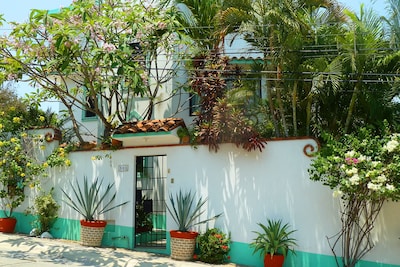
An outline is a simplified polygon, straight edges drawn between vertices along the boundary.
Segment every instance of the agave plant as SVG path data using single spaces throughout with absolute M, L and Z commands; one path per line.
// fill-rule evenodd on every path
M 187 232 L 192 226 L 208 222 L 209 221 L 218 218 L 222 213 L 210 218 L 197 222 L 197 219 L 204 213 L 203 207 L 207 201 L 207 199 L 202 200 L 201 196 L 196 203 L 195 200 L 195 195 L 191 191 L 184 193 L 181 191 L 178 192 L 175 199 L 171 193 L 170 196 L 171 208 L 167 204 L 167 209 L 178 226 L 178 230 L 182 232 Z
M 67 193 L 62 189 L 61 189 L 63 193 L 67 199 L 65 203 L 84 217 L 84 220 L 89 221 L 94 221 L 99 215 L 121 206 L 129 202 L 127 201 L 117 205 L 112 206 L 112 202 L 116 197 L 116 191 L 109 199 L 108 197 L 114 184 L 109 183 L 102 194 L 100 192 L 103 183 L 103 179 L 99 180 L 98 178 L 90 185 L 86 176 L 84 178 L 83 189 L 76 180 L 76 188 L 70 180 L 70 184 L 73 190 L 73 195 L 76 200 L 75 200 Z
M 262 228 L 263 232 L 252 231 L 258 235 L 251 244 L 254 250 L 253 254 L 259 251 L 263 257 L 267 254 L 270 254 L 272 259 L 274 254 L 286 256 L 289 250 L 295 254 L 295 252 L 292 247 L 297 245 L 296 243 L 296 239 L 290 237 L 296 230 L 288 231 L 289 225 L 287 223 L 283 225 L 281 220 L 272 220 L 268 219 L 267 226 L 261 223 L 257 224 Z

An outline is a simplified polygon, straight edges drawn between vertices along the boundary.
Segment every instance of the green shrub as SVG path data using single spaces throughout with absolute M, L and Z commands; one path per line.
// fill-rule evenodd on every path
M 230 259 L 228 255 L 230 248 L 230 234 L 228 236 L 217 228 L 213 228 L 208 230 L 197 238 L 198 246 L 199 250 L 199 254 L 197 258 L 202 261 L 208 263 L 219 264 L 224 263 Z

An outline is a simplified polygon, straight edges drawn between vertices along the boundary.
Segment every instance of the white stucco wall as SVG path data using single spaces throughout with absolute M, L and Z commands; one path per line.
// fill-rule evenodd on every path
M 303 149 L 309 144 L 316 148 L 315 140 L 309 139 L 298 140 L 269 141 L 263 152 L 247 152 L 230 144 L 222 145 L 218 153 L 210 152 L 207 146 L 199 146 L 195 149 L 189 146 L 150 147 L 107 151 L 74 152 L 69 155 L 73 165 L 66 169 L 52 170 L 51 181 L 45 184 L 68 189 L 67 183 L 71 179 L 82 179 L 85 175 L 91 178 L 104 177 L 105 181 L 114 181 L 118 192 L 116 203 L 129 200 L 128 204 L 105 215 L 104 219 L 115 220 L 115 224 L 124 226 L 133 227 L 134 220 L 135 180 L 135 156 L 166 155 L 168 168 L 167 195 L 174 194 L 180 190 L 191 190 L 196 192 L 198 196 L 208 197 L 208 217 L 222 212 L 223 216 L 215 222 L 215 226 L 222 228 L 226 232 L 230 231 L 234 242 L 250 243 L 255 236 L 252 231 L 258 230 L 257 222 L 266 223 L 267 218 L 280 219 L 290 224 L 292 228 L 297 230 L 293 236 L 299 241 L 296 250 L 314 253 L 332 255 L 325 236 L 334 236 L 340 228 L 338 200 L 332 197 L 332 193 L 326 186 L 309 180 L 307 169 L 312 159 L 304 154 Z M 374 238 L 377 246 L 367 255 L 366 260 L 396 264 L 400 263 L 400 224 L 398 217 L 399 203 L 386 203 L 378 220 Z M 63 204 L 60 217 L 74 219 L 80 219 L 78 215 L 68 207 Z M 167 220 L 167 229 L 177 229 L 169 214 Z M 91 156 L 102 156 L 101 160 L 92 160 Z M 56 189 L 57 197 L 63 197 Z M 111 158 L 105 157 L 107 153 Z M 122 172 L 120 166 L 124 167 Z

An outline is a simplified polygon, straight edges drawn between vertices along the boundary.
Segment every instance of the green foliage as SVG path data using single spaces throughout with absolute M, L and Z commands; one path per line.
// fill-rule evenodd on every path
M 191 191 L 184 193 L 180 190 L 174 198 L 172 194 L 169 197 L 171 205 L 167 205 L 167 209 L 178 226 L 178 230 L 183 232 L 187 232 L 192 226 L 208 222 L 209 221 L 218 218 L 222 213 L 207 219 L 197 222 L 197 221 L 201 216 L 204 212 L 203 208 L 207 201 L 207 199 L 202 200 L 201 196 L 196 203 L 195 199 L 195 195 Z
M 38 224 L 40 233 L 47 232 L 51 229 L 55 221 L 58 217 L 58 211 L 60 207 L 53 197 L 54 189 L 53 187 L 49 192 L 42 192 L 37 196 L 35 197 L 34 201 L 33 214 L 37 216 L 37 220 L 35 222 Z
M 160 8 L 156 5 L 149 5 L 139 1 L 110 0 L 106 1 L 89 0 L 85 1 L 73 1 L 68 7 L 62 8 L 56 14 L 46 10 L 32 10 L 28 21 L 21 23 L 14 23 L 13 31 L 6 38 L 0 38 L 0 56 L 11 62 L 20 62 L 23 67 L 22 71 L 29 82 L 41 85 L 41 91 L 33 94 L 36 99 L 56 97 L 64 104 L 73 123 L 76 119 L 72 110 L 80 109 L 93 112 L 104 125 L 105 129 L 103 136 L 106 141 L 115 126 L 130 119 L 129 115 L 132 110 L 131 101 L 137 97 L 148 97 L 152 99 L 158 98 L 161 87 L 175 75 L 176 70 L 168 64 L 160 64 L 180 58 L 180 54 L 174 50 L 178 45 L 183 43 L 183 39 L 179 38 L 180 26 L 176 19 L 174 11 L 170 8 Z M 143 116 L 152 118 L 154 101 L 149 101 L 148 113 Z M 66 81 L 71 78 L 71 74 L 75 75 L 73 79 L 75 83 L 74 87 L 67 86 Z M 81 138 L 79 127 L 74 127 L 76 137 Z M 149 79 L 155 79 L 156 86 L 150 86 Z M 158 71 L 156 76 L 152 69 L 155 64 Z M 161 50 L 163 60 L 157 60 Z M 49 79 L 49 75 L 54 75 L 57 79 Z
M 211 150 L 218 151 L 220 143 L 231 142 L 238 146 L 240 146 L 247 151 L 258 150 L 262 151 L 265 147 L 265 139 L 260 136 L 253 126 L 251 121 L 246 115 L 244 109 L 239 107 L 235 102 L 242 102 L 235 98 L 229 96 L 225 79 L 228 78 L 226 72 L 231 74 L 238 78 L 239 70 L 235 69 L 232 65 L 228 64 L 228 59 L 214 55 L 209 57 L 204 58 L 205 66 L 199 66 L 195 69 L 191 83 L 192 88 L 200 99 L 200 109 L 197 116 L 196 121 L 197 138 L 200 143 L 208 144 Z
M 362 128 L 357 133 L 344 135 L 337 139 L 327 133 L 324 137 L 326 142 L 321 151 L 312 162 L 310 170 L 310 178 L 315 181 L 319 181 L 333 189 L 333 196 L 339 196 L 345 200 L 350 200 L 354 195 L 367 201 L 372 201 L 384 199 L 396 200 L 400 199 L 400 134 L 390 134 L 387 128 L 383 134 L 373 134 L 370 129 Z
M 263 223 L 258 223 L 262 230 L 261 232 L 253 231 L 258 235 L 251 244 L 254 250 L 254 253 L 260 252 L 263 257 L 267 254 L 271 254 L 271 258 L 274 254 L 278 254 L 286 256 L 288 251 L 295 252 L 292 246 L 296 246 L 296 240 L 290 236 L 297 230 L 289 230 L 289 223 L 283 224 L 281 220 L 275 220 L 267 219 L 267 225 L 261 224 Z
M 136 233 L 140 232 L 141 231 L 148 231 L 152 230 L 153 227 L 152 216 L 151 212 L 146 212 L 144 206 L 144 201 L 147 199 L 144 195 L 140 201 L 136 203 L 135 208 L 135 223 Z
M 63 149 L 59 148 L 52 153 L 47 159 L 40 159 L 41 151 L 46 149 L 46 142 L 43 137 L 30 135 L 25 131 L 27 127 L 34 125 L 35 121 L 26 116 L 12 107 L 9 107 L 8 112 L 0 111 L 0 196 L 4 213 L 6 217 L 12 216 L 13 210 L 19 206 L 25 200 L 25 186 L 32 188 L 39 184 L 41 178 L 47 176 L 47 167 L 64 166 L 69 166 L 71 163 Z
M 229 260 L 228 254 L 230 250 L 230 242 L 231 244 L 230 236 L 228 236 L 220 230 L 216 228 L 211 228 L 213 229 L 209 229 L 204 233 L 197 237 L 197 242 L 198 246 L 200 253 L 199 251 L 198 259 L 204 262 L 214 264 L 223 264 Z
M 103 188 L 103 179 L 99 180 L 97 177 L 94 182 L 90 183 L 85 175 L 83 183 L 83 189 L 77 180 L 76 182 L 76 186 L 72 185 L 72 181 L 69 182 L 71 187 L 73 190 L 73 198 L 65 191 L 61 189 L 63 193 L 66 198 L 65 203 L 73 209 L 83 216 L 86 221 L 90 221 L 97 220 L 99 215 L 114 209 L 121 206 L 125 205 L 129 201 L 126 201 L 117 205 L 112 205 L 113 200 L 116 198 L 116 192 L 110 193 L 115 183 L 110 183 L 105 187 L 104 192 L 100 192 Z
M 365 128 L 359 129 L 358 133 L 344 135 L 336 139 L 331 134 L 325 134 L 325 144 L 312 163 L 309 172 L 312 180 L 321 182 L 333 190 L 333 197 L 341 197 L 341 219 L 342 227 L 338 234 L 329 239 L 335 239 L 330 244 L 336 259 L 337 266 L 355 266 L 360 259 L 374 247 L 374 243 L 371 237 L 371 232 L 374 228 L 375 222 L 384 202 L 388 200 L 400 200 L 400 134 L 390 132 L 385 121 L 386 127 L 381 133 L 373 133 L 371 129 Z M 340 256 L 336 256 L 335 248 L 337 244 L 341 245 L 342 252 Z
M 4 134 L 0 140 L 0 183 L 2 186 L 0 190 L 0 196 L 6 217 L 12 216 L 12 211 L 23 202 L 25 198 L 24 190 L 26 185 L 33 187 L 37 182 L 37 176 L 38 176 L 44 173 L 45 167 L 42 163 L 38 162 L 24 149 L 23 136 L 11 137 L 7 138 Z

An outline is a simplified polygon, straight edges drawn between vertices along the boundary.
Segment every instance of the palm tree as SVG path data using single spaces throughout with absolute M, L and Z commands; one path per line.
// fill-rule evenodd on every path
M 291 102 L 293 134 L 298 135 L 297 123 L 297 113 L 299 82 L 302 78 L 299 71 L 304 60 L 301 49 L 313 41 L 311 37 L 313 32 L 311 21 L 319 9 L 327 9 L 325 17 L 331 21 L 333 17 L 337 21 L 341 16 L 340 9 L 334 0 L 257 0 L 252 2 L 252 9 L 250 13 L 250 18 L 241 26 L 241 32 L 247 41 L 257 50 L 263 52 L 264 67 L 263 71 L 266 82 L 265 87 L 269 107 L 275 130 L 275 134 L 278 136 L 282 135 L 289 136 L 289 127 L 287 123 L 286 107 L 286 103 Z M 289 90 L 290 93 L 285 92 Z
M 340 57 L 344 63 L 347 63 L 348 73 L 348 79 L 353 83 L 352 94 L 348 108 L 344 126 L 344 133 L 348 133 L 351 129 L 351 124 L 356 108 L 357 100 L 364 87 L 363 79 L 366 72 L 373 67 L 377 59 L 384 56 L 384 52 L 380 49 L 385 46 L 384 39 L 384 33 L 381 20 L 372 10 L 365 10 L 362 4 L 360 10 L 360 15 L 358 16 L 354 13 L 349 11 L 345 11 L 349 19 L 348 28 L 347 32 L 343 36 L 339 36 L 339 43 L 341 47 Z M 351 83 L 349 85 L 351 88 Z
M 383 20 L 387 23 L 388 27 L 389 34 L 391 46 L 393 48 L 399 48 L 400 46 L 400 2 L 397 0 L 387 0 L 387 5 L 386 9 L 388 13 L 389 17 L 389 18 L 384 17 Z
M 167 0 L 163 0 L 161 5 L 174 5 L 179 13 L 178 19 L 184 28 L 187 35 L 192 41 L 192 42 L 200 52 L 197 53 L 202 54 L 202 52 L 207 53 L 211 51 L 218 51 L 223 43 L 226 35 L 235 30 L 245 18 L 250 5 L 251 0 Z

